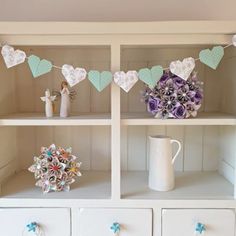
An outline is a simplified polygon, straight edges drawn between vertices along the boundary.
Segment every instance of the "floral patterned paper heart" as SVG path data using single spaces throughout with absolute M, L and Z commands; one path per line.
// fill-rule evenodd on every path
M 195 62 L 194 58 L 190 57 L 189 58 L 185 58 L 182 62 L 178 60 L 170 63 L 170 70 L 171 72 L 184 80 L 187 80 L 191 74 L 193 70 L 195 67 Z
M 114 74 L 114 82 L 126 92 L 130 92 L 129 91 L 135 84 L 138 80 L 138 73 L 135 71 L 129 71 L 126 73 L 123 71 L 119 71 Z
M 151 88 L 155 87 L 155 86 L 160 79 L 163 74 L 163 70 L 162 66 L 153 66 L 151 69 L 151 70 L 147 68 L 140 69 L 138 74 L 140 79 L 141 80 L 145 83 Z
M 5 63 L 7 67 L 7 68 L 11 68 L 11 67 L 15 66 L 24 62 L 26 58 L 26 55 L 24 51 L 18 50 L 14 50 L 14 48 L 8 45 L 4 45 L 2 48 L 1 53 L 4 59 Z
M 65 78 L 71 87 L 72 87 L 83 80 L 86 79 L 87 73 L 85 69 L 83 68 L 75 68 L 74 70 L 73 66 L 66 64 L 65 63 L 62 67 L 62 73 Z
M 235 34 L 232 38 L 232 43 L 236 48 L 236 36 Z

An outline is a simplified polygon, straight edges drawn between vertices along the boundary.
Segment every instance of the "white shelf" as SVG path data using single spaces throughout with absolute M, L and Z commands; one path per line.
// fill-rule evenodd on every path
M 202 172 L 176 172 L 176 178 L 175 189 L 171 191 L 167 192 L 162 192 L 156 191 L 149 189 L 148 184 L 148 172 L 138 171 L 132 171 L 128 172 L 123 172 L 121 180 L 121 191 L 123 199 L 183 199 L 233 199 L 233 195 L 234 191 L 233 185 L 217 172 L 216 171 Z
M 40 113 L 16 113 L 18 114 L 13 114 L 8 116 L 4 116 L 0 117 L 0 126 L 67 126 L 90 125 L 88 126 L 95 125 L 111 125 L 111 117 L 109 114 L 95 113 L 83 113 L 75 115 L 72 114 L 71 116 L 66 118 L 62 118 L 57 115 L 51 118 L 46 118 L 44 114 Z
M 82 171 L 82 177 L 78 178 L 75 183 L 72 184 L 70 192 L 51 192 L 47 194 L 43 194 L 41 188 L 35 186 L 35 181 L 33 173 L 27 171 L 22 171 L 12 177 L 2 185 L 2 192 L 1 197 L 3 198 L 36 199 L 97 199 L 111 199 L 111 173 L 102 171 Z
M 146 112 L 144 113 L 126 113 L 122 114 L 121 119 L 122 119 L 121 124 L 124 125 L 236 125 L 236 117 L 232 115 L 225 113 L 209 112 L 199 113 L 197 117 L 196 118 L 180 119 L 159 119 L 155 118 L 150 114 Z

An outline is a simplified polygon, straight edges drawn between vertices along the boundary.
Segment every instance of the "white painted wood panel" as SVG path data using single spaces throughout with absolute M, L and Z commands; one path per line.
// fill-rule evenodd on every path
M 15 132 L 17 135 L 18 148 L 17 154 L 11 156 L 18 160 L 19 158 L 19 169 L 27 169 L 33 162 L 33 157 L 40 154 L 40 149 L 43 145 L 47 147 L 52 144 L 66 148 L 71 147 L 74 154 L 79 157 L 79 160 L 83 163 L 80 169 L 87 170 L 110 170 L 111 160 L 110 135 L 110 128 L 105 126 L 95 127 L 84 126 L 76 127 L 65 126 L 47 127 L 19 127 Z M 7 156 L 1 160 L 7 162 L 12 159 L 8 160 Z M 6 141 L 10 146 L 10 141 L 11 139 L 7 137 Z M 5 127 L 7 133 L 10 129 L 14 129 L 13 127 L 9 128 Z M 17 150 L 17 149 L 12 149 L 12 152 Z M 12 135 L 15 139 L 14 133 Z
M 87 208 L 82 208 L 79 210 L 78 225 L 78 230 L 76 236 L 85 236 L 98 235 L 107 236 L 114 235 L 110 228 L 112 224 L 116 222 L 120 224 L 120 231 L 119 235 L 126 236 L 152 236 L 152 209 L 109 209 Z M 91 223 L 94 225 L 91 227 Z
M 90 170 L 91 166 L 91 150 L 90 146 L 91 140 L 91 128 L 86 126 L 84 127 L 74 127 L 71 135 L 72 137 L 72 141 L 71 145 L 74 156 L 75 155 L 79 157 L 78 161 L 82 162 L 82 164 L 81 168 L 84 170 Z
M 91 130 L 91 135 L 92 133 L 91 140 L 91 169 L 94 170 L 110 170 L 111 168 L 111 131 L 109 127 L 95 127 L 97 128 L 92 127 Z
M 16 111 L 16 88 L 15 90 L 16 85 L 15 74 L 15 68 L 7 69 L 5 64 L 2 59 L 1 61 L 0 59 L 0 68 L 1 66 L 0 75 L 1 90 L 0 97 L 0 103 L 1 107 L 0 111 L 0 115 L 3 115 L 10 114 Z
M 24 235 L 31 235 L 33 232 L 28 233 L 26 225 L 35 222 L 40 225 L 45 235 L 50 236 L 71 236 L 70 227 L 70 210 L 61 208 L 62 209 L 44 208 L 24 208 L 1 208 L 0 211 L 1 230 L 1 234 L 9 236 Z M 17 215 L 17 220 L 14 221 L 14 227 L 12 227 L 12 222 Z
M 13 161 L 14 161 L 18 162 L 17 157 L 17 141 L 18 143 L 16 128 L 14 127 L 9 127 L 11 128 L 5 127 L 1 127 L 0 130 L 0 137 L 1 145 L 0 143 L 1 148 L 0 157 L 0 168 L 4 167 L 5 166 L 9 163 Z
M 128 170 L 128 139 L 127 141 L 128 137 L 128 127 L 126 126 L 121 126 L 121 169 L 125 171 Z
M 128 126 L 128 157 L 127 155 L 128 161 L 128 169 L 131 170 L 146 170 L 147 165 L 146 156 L 146 127 L 134 127 L 130 126 L 129 128 Z
M 203 128 L 203 170 L 213 170 L 213 171 L 218 169 L 219 159 L 220 145 L 219 147 L 220 142 L 219 133 L 220 135 L 219 129 L 218 127 L 212 126 L 206 126 L 204 127 Z
M 222 209 L 218 210 L 214 209 L 164 209 L 162 212 L 162 236 L 170 236 L 177 235 L 186 236 L 195 235 L 195 229 L 197 223 L 201 223 L 205 225 L 206 230 L 203 235 L 212 236 L 233 236 L 235 235 L 234 231 L 235 227 L 235 213 L 233 209 Z
M 203 127 L 193 126 L 190 127 L 188 126 L 183 129 L 185 129 L 184 146 L 184 171 L 197 171 L 202 170 L 202 163 L 203 159 L 202 154 L 203 132 Z
M 235 150 L 236 138 L 236 131 L 235 127 L 221 127 L 220 130 L 220 152 L 220 159 L 222 159 L 223 160 L 234 168 L 235 166 L 235 160 L 236 154 Z
M 18 152 L 18 156 L 20 167 L 19 169 L 26 169 L 33 164 L 33 157 L 38 155 L 40 151 L 40 149 L 37 149 L 36 151 L 36 137 L 37 137 L 37 145 L 39 142 L 39 137 L 40 136 L 36 136 L 36 130 L 34 127 L 18 127 L 17 129 L 18 147 L 17 145 Z M 46 137 L 44 133 L 44 138 L 49 137 L 48 136 L 48 132 L 47 130 Z M 41 127 L 43 133 L 43 129 L 45 132 L 45 128 Z M 47 145 L 49 144 L 44 144 Z

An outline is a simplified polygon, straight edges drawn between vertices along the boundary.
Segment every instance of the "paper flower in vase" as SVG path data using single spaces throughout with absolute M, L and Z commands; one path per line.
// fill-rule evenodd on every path
M 53 144 L 48 147 L 42 147 L 41 152 L 39 156 L 34 157 L 34 164 L 29 167 L 29 171 L 34 173 L 35 178 L 37 181 L 35 186 L 41 187 L 44 193 L 47 193 L 51 191 L 59 192 L 60 191 L 70 191 L 70 185 L 75 182 L 75 178 L 81 176 L 80 167 L 82 163 L 77 161 L 78 158 L 72 154 L 72 148 L 64 149 L 58 146 L 58 148 Z

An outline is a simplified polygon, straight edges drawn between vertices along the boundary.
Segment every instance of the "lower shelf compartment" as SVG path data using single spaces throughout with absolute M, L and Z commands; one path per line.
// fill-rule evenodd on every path
M 148 184 L 148 172 L 144 171 L 131 171 L 127 172 L 122 172 L 121 183 L 121 194 L 123 199 L 148 199 L 152 200 L 159 199 L 234 199 L 234 186 L 216 171 L 200 172 L 176 172 L 175 189 L 171 191 L 167 192 L 162 192 L 156 191 L 149 189 Z
M 71 185 L 71 190 L 68 192 L 51 192 L 43 195 L 41 188 L 35 186 L 35 180 L 33 174 L 27 171 L 22 171 L 7 180 L 2 186 L 2 190 L 1 197 L 4 198 L 19 198 L 42 199 L 111 199 L 111 173 L 107 171 L 108 172 L 102 171 L 82 171 L 82 176 L 76 182 Z

